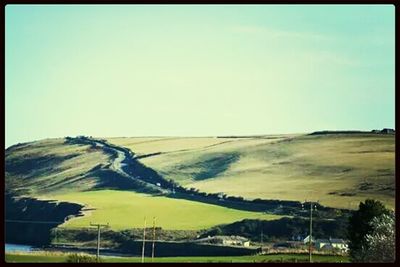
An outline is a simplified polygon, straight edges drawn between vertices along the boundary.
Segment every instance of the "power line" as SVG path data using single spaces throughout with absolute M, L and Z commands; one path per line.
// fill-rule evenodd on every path
M 312 217 L 313 211 L 313 209 L 317 210 L 317 203 L 319 203 L 319 201 L 316 202 L 310 201 L 310 212 L 309 229 L 309 261 L 311 264 L 312 260 L 312 223 L 313 215 Z M 302 208 L 304 209 L 304 206 L 306 204 L 306 200 L 304 203 L 304 205 L 302 204 Z
M 97 251 L 96 258 L 97 262 L 99 262 L 99 258 L 100 244 L 100 228 L 103 227 L 108 228 L 109 226 L 108 222 L 105 226 L 105 224 L 94 224 L 90 223 L 90 226 L 94 226 L 97 227 L 98 234 L 97 237 Z
M 142 253 L 142 263 L 144 263 L 145 246 L 145 242 L 146 230 L 146 216 L 144 219 L 144 225 L 143 234 L 143 238 Z
M 153 235 L 152 250 L 152 262 L 154 261 L 154 257 L 155 243 L 156 234 L 155 229 L 155 220 L 156 220 L 154 216 L 153 218 Z
M 311 264 L 312 260 L 312 216 L 313 204 L 314 203 L 310 202 L 310 226 L 309 224 L 310 231 L 309 229 L 310 233 L 309 248 L 309 261 Z

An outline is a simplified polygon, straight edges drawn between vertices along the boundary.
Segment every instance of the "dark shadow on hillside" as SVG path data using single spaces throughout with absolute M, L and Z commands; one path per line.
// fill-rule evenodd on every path
M 25 148 L 30 144 L 34 142 L 26 142 L 24 143 L 18 143 L 14 145 L 10 146 L 5 150 L 6 152 L 7 155 L 8 153 L 16 151 L 21 150 L 24 148 Z
M 154 153 L 146 154 L 134 157 L 136 158 L 134 159 L 140 159 L 150 157 L 161 155 L 166 153 L 162 152 L 156 152 Z
M 39 176 L 48 172 L 56 170 L 60 164 L 64 161 L 68 160 L 80 155 L 78 154 L 72 154 L 64 156 L 50 155 L 40 156 L 33 154 L 31 155 L 24 155 L 24 157 L 12 158 L 6 158 L 5 163 L 5 168 L 8 173 L 15 175 L 19 175 L 28 176 L 28 178 L 35 176 Z
M 231 165 L 239 160 L 240 156 L 238 153 L 218 153 L 220 154 L 215 154 L 205 157 L 201 158 L 196 162 L 190 164 L 179 166 L 178 170 L 185 171 L 189 171 L 189 173 L 191 169 L 200 169 L 200 171 L 191 172 L 192 176 L 194 180 L 203 180 L 207 179 L 214 178 L 228 170 Z
M 50 240 L 50 232 L 52 228 L 56 227 L 64 222 L 65 218 L 70 218 L 74 216 L 81 216 L 80 212 L 83 206 L 75 203 L 61 202 L 57 203 L 49 201 L 44 201 L 31 198 L 22 198 L 18 199 L 10 194 L 5 194 L 5 242 L 19 244 L 42 245 L 49 244 Z
M 159 190 L 147 184 L 140 180 L 136 179 L 131 179 L 123 176 L 118 173 L 108 169 L 102 169 L 93 171 L 86 174 L 84 178 L 92 178 L 96 179 L 97 183 L 92 189 L 103 189 L 126 190 L 133 190 L 137 192 L 150 193 L 148 194 L 159 193 Z

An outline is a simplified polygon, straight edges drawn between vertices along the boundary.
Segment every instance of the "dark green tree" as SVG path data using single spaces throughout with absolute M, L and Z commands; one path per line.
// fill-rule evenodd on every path
M 364 262 L 366 257 L 364 252 L 368 246 L 368 242 L 366 240 L 366 235 L 372 233 L 373 229 L 370 222 L 371 222 L 373 218 L 378 217 L 384 214 L 389 214 L 389 210 L 379 201 L 371 199 L 367 199 L 364 203 L 360 202 L 358 210 L 353 212 L 349 219 L 348 230 L 349 247 L 350 251 L 350 257 L 353 262 Z

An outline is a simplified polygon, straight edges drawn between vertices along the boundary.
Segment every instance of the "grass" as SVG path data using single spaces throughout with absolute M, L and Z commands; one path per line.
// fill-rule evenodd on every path
M 5 256 L 5 262 L 10 263 L 59 263 L 66 262 L 67 256 L 65 255 L 48 255 L 28 254 L 20 254 L 6 253 Z
M 108 138 L 107 140 L 111 143 L 117 145 L 121 145 L 130 148 L 138 155 L 143 155 L 158 152 L 166 153 L 175 152 L 183 150 L 190 150 L 197 149 L 218 144 L 223 142 L 226 140 L 210 137 L 169 137 L 157 137 L 153 138 L 140 137 L 136 138 Z
M 277 254 L 275 255 L 266 255 L 244 256 L 225 256 L 211 257 L 213 256 L 205 257 L 158 257 L 154 258 L 154 262 L 165 263 L 187 263 L 194 262 L 192 263 L 229 262 L 237 263 L 254 262 L 282 261 L 284 262 L 295 262 L 296 259 L 299 262 L 308 262 L 308 255 L 300 254 Z M 51 255 L 29 254 L 6 254 L 5 259 L 7 263 L 16 262 L 26 263 L 65 262 L 68 255 Z M 136 263 L 141 262 L 141 257 L 101 257 L 102 262 L 111 263 Z M 342 256 L 336 256 L 314 255 L 313 258 L 313 262 L 349 262 L 348 257 Z M 151 258 L 146 258 L 144 262 L 151 262 Z
M 89 207 L 96 209 L 88 212 L 84 217 L 77 217 L 66 222 L 62 227 L 88 227 L 90 222 L 97 223 L 109 223 L 112 230 L 119 230 L 133 228 L 143 228 L 144 220 L 145 216 L 149 227 L 153 217 L 156 217 L 158 227 L 169 230 L 196 230 L 205 229 L 220 224 L 230 223 L 247 218 L 252 219 L 260 219 L 269 220 L 282 218 L 281 216 L 237 210 L 193 201 L 169 198 L 162 196 L 154 196 L 127 191 L 105 190 L 98 191 L 78 192 L 64 194 L 41 196 L 41 199 L 51 199 L 84 204 Z
M 85 176 L 90 170 L 99 164 L 106 164 L 110 161 L 110 157 L 101 150 L 91 148 L 87 145 L 82 146 L 74 144 L 69 144 L 65 143 L 65 139 L 47 139 L 12 148 L 6 152 L 5 163 L 6 161 L 6 176 L 7 186 L 16 188 L 28 195 L 34 195 L 57 191 L 62 192 L 85 190 L 89 189 L 96 185 L 95 180 Z M 14 183 L 19 180 L 19 184 Z
M 177 181 L 183 185 L 187 185 L 196 180 L 195 178 L 204 173 L 209 173 L 215 170 L 210 170 L 210 166 L 214 166 L 216 164 L 209 164 L 209 160 L 225 155 L 227 158 L 231 157 L 246 148 L 277 141 L 288 137 L 280 134 L 280 136 L 269 136 L 265 138 L 217 138 L 213 137 L 193 138 L 161 138 L 153 139 L 133 138 L 110 138 L 108 141 L 128 148 L 138 155 L 160 153 L 159 155 L 140 159 L 141 162 L 159 172 L 167 178 Z
M 107 139 L 112 143 L 128 147 L 138 155 L 157 153 L 161 154 L 140 159 L 146 166 L 156 170 L 166 178 L 175 180 L 187 187 L 192 187 L 211 193 L 222 192 L 234 196 L 240 196 L 250 199 L 257 198 L 291 200 L 319 200 L 321 204 L 333 207 L 346 208 L 357 208 L 359 202 L 369 198 L 381 200 L 389 207 L 394 207 L 395 178 L 394 173 L 394 135 L 368 134 L 333 134 L 308 136 L 304 135 L 287 135 L 238 138 L 216 138 L 212 137 L 194 138 L 163 138 L 159 137 L 139 138 L 113 138 Z M 116 193 L 78 193 L 79 191 L 90 190 L 95 186 L 99 178 L 90 176 L 90 170 L 99 164 L 108 164 L 111 158 L 100 150 L 66 143 L 64 139 L 48 139 L 11 148 L 6 151 L 6 187 L 14 187 L 31 196 L 56 195 L 72 202 L 86 202 L 87 205 L 98 208 L 90 217 L 74 220 L 87 222 L 88 218 L 102 219 L 100 214 L 102 209 L 107 210 L 106 214 L 123 211 L 130 215 L 133 207 L 139 211 L 139 216 L 152 216 L 151 209 L 165 209 L 154 213 L 164 220 L 163 225 L 170 229 L 190 229 L 186 222 L 194 219 L 185 220 L 189 210 L 205 213 L 207 208 L 213 207 L 212 219 L 202 220 L 196 219 L 195 228 L 212 225 L 216 222 L 221 223 L 243 218 L 261 215 L 252 213 L 245 214 L 237 211 L 200 203 L 168 199 L 161 201 L 162 197 L 153 197 L 120 191 Z M 185 221 L 182 225 L 172 223 L 161 215 L 171 211 L 176 218 Z M 142 217 L 136 221 L 130 221 L 125 225 L 142 225 Z M 123 201 L 128 193 L 130 202 Z M 144 205 L 152 205 L 146 210 Z M 116 221 L 115 225 L 125 224 Z
M 333 207 L 344 208 L 357 208 L 360 201 L 370 198 L 378 199 L 390 207 L 394 208 L 395 177 L 394 172 L 395 165 L 394 156 L 395 135 L 369 134 L 333 134 L 331 135 L 319 135 L 269 136 L 254 138 L 191 138 L 174 139 L 168 138 L 144 141 L 131 138 L 109 139 L 110 142 L 115 142 L 119 145 L 129 147 L 133 152 L 146 153 L 164 152 L 155 156 L 139 159 L 147 166 L 156 170 L 168 179 L 172 179 L 187 187 L 194 187 L 206 192 L 216 193 L 222 191 L 229 195 L 240 196 L 251 199 L 258 198 L 292 200 L 319 200 L 321 204 Z M 209 168 L 215 165 L 208 162 L 215 157 L 222 162 L 224 157 L 228 159 L 233 155 L 238 155 L 238 159 L 233 162 L 228 160 L 221 172 L 215 172 L 214 176 L 207 175 L 214 172 Z M 207 179 L 196 179 L 204 174 Z

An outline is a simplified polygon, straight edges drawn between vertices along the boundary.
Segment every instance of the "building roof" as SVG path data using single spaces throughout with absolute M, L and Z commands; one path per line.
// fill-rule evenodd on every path
M 339 239 L 331 238 L 330 241 L 332 243 L 346 243 L 343 239 Z
M 331 243 L 330 240 L 326 239 L 317 239 L 316 242 L 319 243 Z
M 212 240 L 223 240 L 228 241 L 226 240 L 233 241 L 240 241 L 244 242 L 248 241 L 248 239 L 241 236 L 210 236 L 212 237 L 208 237 L 195 240 L 197 242 L 206 242 Z
M 308 241 L 310 236 L 309 235 L 307 236 L 302 240 L 304 241 Z M 313 242 L 314 240 L 315 242 L 315 238 L 314 237 L 311 238 Z

